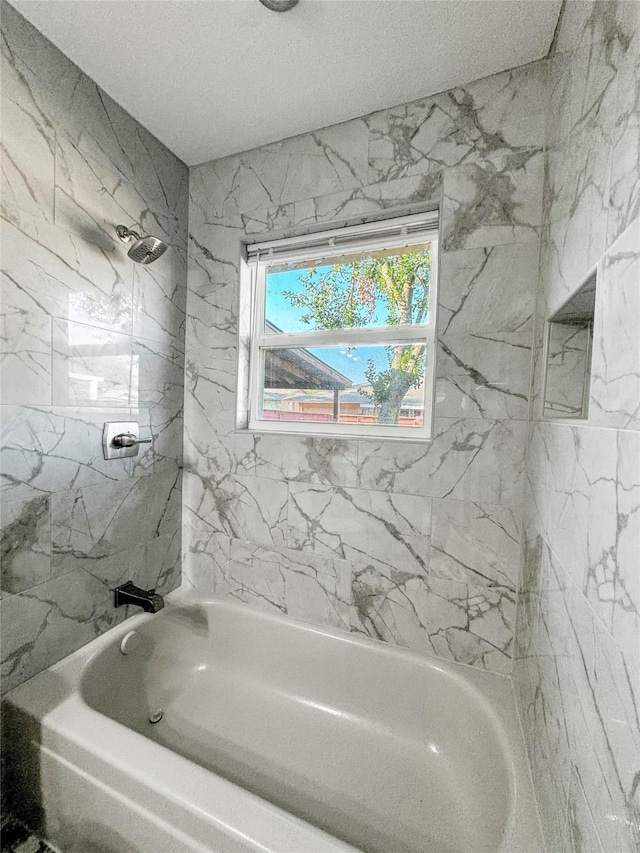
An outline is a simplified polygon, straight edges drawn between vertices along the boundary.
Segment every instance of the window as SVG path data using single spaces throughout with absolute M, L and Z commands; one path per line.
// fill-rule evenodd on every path
M 431 435 L 434 370 L 437 263 L 437 213 L 431 213 L 247 246 L 247 259 L 251 275 L 251 304 L 248 426 L 252 430 L 320 435 L 425 439 Z

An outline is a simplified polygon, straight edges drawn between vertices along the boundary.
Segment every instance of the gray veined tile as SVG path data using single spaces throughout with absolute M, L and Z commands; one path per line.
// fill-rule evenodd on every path
M 87 571 L 81 568 L 41 584 L 34 588 L 2 600 L 0 604 L 2 615 L 0 622 L 2 661 L 3 690 L 9 690 L 77 649 L 125 618 L 125 607 L 117 611 L 113 606 L 113 588 L 127 579 L 128 568 L 125 561 L 118 559 L 104 560 L 100 567 Z
M 434 501 L 429 583 L 431 591 L 428 603 L 427 620 L 431 645 L 437 654 L 468 664 L 507 674 L 511 672 L 516 613 L 517 572 L 520 560 L 519 512 L 510 508 L 458 501 Z
M 386 210 L 394 216 L 423 210 L 427 207 L 436 207 L 442 199 L 442 172 L 434 171 L 427 174 L 419 174 L 321 196 L 300 200 L 295 203 L 295 222 L 298 227 L 311 227 L 324 222 L 336 222 L 347 221 L 356 223 L 364 217 L 382 216 Z
M 0 537 L 0 566 L 2 575 L 1 592 L 3 596 L 17 593 L 46 581 L 51 575 L 50 499 L 48 495 L 41 495 L 26 501 L 2 503 L 2 531 Z
M 431 443 L 417 444 L 361 441 L 359 445 L 359 486 L 364 488 L 440 498 L 449 498 L 518 506 L 521 502 L 521 490 L 526 427 L 525 422 L 496 420 L 439 418 L 435 422 L 434 436 Z
M 353 489 L 291 482 L 289 486 L 288 539 L 289 547 L 337 557 L 355 562 L 366 562 L 386 569 L 395 568 L 415 574 L 425 574 L 428 570 L 431 517 L 431 501 L 427 498 L 359 489 Z
M 78 323 L 54 320 L 53 327 L 53 405 L 72 406 L 90 406 L 130 408 L 140 403 L 140 356 L 135 350 L 130 336 Z
M 204 300 L 212 309 L 232 311 L 237 307 L 240 251 L 240 232 L 234 232 L 230 238 L 227 230 L 208 225 L 203 243 L 192 222 L 189 239 L 188 300 L 195 296 Z M 217 239 L 221 231 L 224 238 L 222 242 Z M 189 310 L 190 316 L 195 312 Z
M 67 57 L 38 31 L 7 2 L 2 10 L 2 77 L 8 91 L 18 92 L 17 99 L 24 104 L 33 104 L 42 116 L 42 122 L 52 126 L 67 112 L 82 73 Z
M 0 376 L 3 393 L 3 404 L 34 404 L 51 405 L 51 318 L 34 297 L 8 276 L 2 273 L 2 304 L 0 308 L 0 339 L 2 346 L 0 357 Z
M 464 334 L 444 334 L 439 337 L 436 367 L 436 417 L 466 417 L 527 419 L 529 403 L 529 380 L 531 356 L 531 333 L 476 332 Z
M 640 216 L 640 176 L 636 165 L 640 160 L 640 20 L 636 24 L 635 34 L 624 57 L 619 61 L 617 81 L 616 120 L 612 141 L 610 188 L 610 203 L 608 215 L 608 240 L 609 244 L 621 234 L 632 222 Z M 635 4 L 627 4 L 636 7 L 636 16 L 640 18 L 640 8 Z
M 603 427 L 639 430 L 640 426 L 640 339 L 638 333 L 640 326 L 640 221 L 638 218 L 624 233 L 609 250 L 601 262 L 597 284 L 589 415 L 589 422 Z
M 2 195 L 2 209 L 6 212 L 19 209 L 53 222 L 55 150 L 53 128 L 38 104 L 30 95 L 29 89 L 11 67 L 3 63 L 2 118 L 2 179 L 0 184 Z
M 523 332 L 532 328 L 537 277 L 538 246 L 534 243 L 515 243 L 467 250 L 442 252 L 440 259 L 438 321 L 440 334 L 466 334 L 470 332 Z
M 182 404 L 184 359 L 182 347 L 121 334 L 81 324 L 54 320 L 53 327 L 54 352 L 53 359 L 53 399 L 55 405 L 118 407 L 159 406 L 165 408 L 177 408 Z
M 129 410 L 77 409 L 68 408 L 3 406 L 2 429 L 2 497 L 7 500 L 24 500 L 42 493 L 48 493 L 100 483 L 107 483 L 128 478 L 131 472 L 129 459 L 104 461 L 102 447 L 103 422 L 121 420 Z
M 214 532 L 206 525 L 185 506 L 183 518 L 183 534 L 182 538 L 183 558 L 182 583 L 191 588 L 196 589 L 204 595 L 215 595 L 224 596 L 228 591 L 228 583 L 224 571 L 229 559 L 230 539 L 227 535 Z
M 431 569 L 443 576 L 467 581 L 477 587 L 494 583 L 510 590 L 515 596 L 520 550 L 520 514 L 519 509 L 465 501 L 433 500 L 431 544 Z
M 351 121 L 288 139 L 239 155 L 239 191 L 238 198 L 243 215 L 276 204 L 282 204 L 317 195 L 323 195 L 367 184 L 368 129 L 361 119 Z
M 138 455 L 130 459 L 132 475 L 137 476 L 152 473 L 156 475 L 178 471 L 183 465 L 183 442 L 184 420 L 182 409 L 176 408 L 166 409 L 159 406 L 146 409 L 132 409 L 131 420 L 139 423 L 141 439 L 152 438 L 151 443 L 139 445 Z
M 435 96 L 376 113 L 366 119 L 371 132 L 370 151 L 370 180 L 386 181 L 395 178 L 441 170 L 466 163 L 478 162 L 497 155 L 544 147 L 545 63 L 538 63 L 487 77 Z
M 79 235 L 70 233 L 29 215 L 23 213 L 12 222 L 0 221 L 2 244 L 2 271 L 13 287 L 21 293 L 23 301 L 31 300 L 33 309 L 59 318 L 127 333 L 132 331 L 132 297 L 133 265 L 114 243 L 107 250 L 85 240 Z
M 397 569 L 365 565 L 354 566 L 352 585 L 351 631 L 427 654 L 434 652 L 429 640 L 426 613 L 429 594 L 429 584 L 426 576 Z
M 232 353 L 226 352 L 221 358 L 216 358 L 218 351 L 206 354 L 199 359 L 200 347 L 194 346 L 189 351 L 189 356 L 186 363 L 185 380 L 186 392 L 193 401 L 194 405 L 203 409 L 204 413 L 211 418 L 215 418 L 216 413 L 234 410 L 236 405 L 237 377 L 237 363 L 235 358 L 228 358 Z M 232 351 L 237 354 L 237 348 Z
M 357 486 L 357 442 L 351 439 L 338 439 L 297 436 L 276 436 L 278 435 L 255 434 L 255 476 L 281 480 L 289 482 L 321 483 L 329 485 L 352 487 Z
M 282 204 L 272 205 L 260 210 L 253 210 L 250 214 L 242 215 L 241 220 L 246 234 L 255 237 L 268 234 L 275 231 L 280 233 L 293 226 L 295 222 L 296 203 L 292 202 Z
M 186 333 L 189 339 L 188 357 L 206 365 L 213 360 L 235 360 L 238 342 L 238 319 L 235 305 L 231 308 L 222 308 L 215 305 L 216 297 L 212 292 L 195 292 L 190 290 L 188 297 L 188 317 L 186 321 Z
M 468 248 L 475 248 L 517 242 L 538 242 L 541 222 L 542 204 L 542 180 L 544 160 L 543 152 L 537 148 L 488 160 L 480 164 L 462 165 L 450 169 L 445 173 L 442 212 L 442 248 L 446 251 Z
M 184 346 L 186 299 L 186 285 L 184 280 L 165 277 L 161 272 L 156 271 L 155 266 L 151 268 L 135 265 L 134 269 L 133 302 L 133 334 L 137 337 L 158 341 L 169 345 Z
M 343 628 L 349 628 L 351 564 L 342 560 L 282 549 L 271 549 L 234 539 L 231 543 L 230 560 L 223 570 L 228 588 L 228 596 L 268 610 L 273 610 L 296 618 Z
M 424 616 L 426 624 L 429 644 L 436 655 L 504 674 L 510 674 L 512 667 L 511 659 L 515 621 L 516 598 L 514 588 L 493 582 L 475 585 L 470 575 L 464 579 L 448 577 L 436 567 L 431 572 L 429 578 L 430 591 Z
M 121 174 L 85 152 L 71 139 L 60 133 L 56 138 L 56 164 L 55 225 L 75 233 L 81 233 L 86 240 L 108 251 L 112 250 L 114 243 L 118 241 L 114 231 L 116 224 L 131 226 L 140 223 L 146 205 L 130 181 L 124 180 Z
M 285 547 L 288 492 L 287 484 L 272 480 L 261 479 L 242 475 L 200 475 L 190 471 L 185 484 L 185 506 L 214 532 L 222 533 L 232 538 L 242 539 L 267 546 Z
M 213 161 L 191 168 L 189 174 L 189 226 L 199 238 L 205 234 L 203 226 L 207 223 L 213 228 L 219 223 L 228 226 L 241 227 L 241 208 L 239 203 L 240 181 L 240 162 L 238 156 L 235 155 Z
M 181 477 L 179 473 L 131 478 L 120 482 L 57 493 L 52 497 L 51 516 L 53 574 L 59 575 L 95 564 L 100 565 L 101 561 L 160 536 L 173 534 L 180 527 Z
M 179 526 L 170 533 L 154 538 L 131 549 L 128 564 L 129 577 L 136 585 L 146 589 L 154 589 L 161 595 L 166 595 L 180 584 L 181 560 L 181 533 Z
M 145 202 L 145 209 L 140 223 L 153 233 L 156 226 L 160 226 L 172 244 L 181 245 L 186 248 L 186 236 L 182 225 L 186 222 L 189 199 L 188 168 L 155 137 L 140 125 L 136 123 L 135 134 L 135 164 L 134 181 L 138 192 Z
M 598 837 L 597 831 L 587 802 L 584 793 L 578 770 L 573 766 L 572 771 L 568 803 L 568 835 L 572 853 L 604 853 Z

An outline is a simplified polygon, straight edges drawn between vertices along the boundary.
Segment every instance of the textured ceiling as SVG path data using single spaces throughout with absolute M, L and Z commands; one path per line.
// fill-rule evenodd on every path
M 189 166 L 322 127 L 431 94 L 543 57 L 549 49 L 560 8 L 560 0 L 341 0 L 303 0 L 289 13 L 273 13 L 254 0 L 12 0 L 12 4 L 79 66 Z

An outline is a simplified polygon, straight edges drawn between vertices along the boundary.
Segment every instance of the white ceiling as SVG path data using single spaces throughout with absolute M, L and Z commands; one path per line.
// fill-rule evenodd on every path
M 12 4 L 106 91 L 186 163 L 193 165 L 416 99 L 543 57 L 549 49 L 562 0 L 302 0 L 288 13 L 272 13 L 255 0 L 12 0 Z

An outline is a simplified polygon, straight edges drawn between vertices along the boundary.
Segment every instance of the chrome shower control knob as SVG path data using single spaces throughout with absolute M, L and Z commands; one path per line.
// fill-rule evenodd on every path
M 152 439 L 139 439 L 132 433 L 122 433 L 113 437 L 112 442 L 113 446 L 119 448 L 132 447 L 139 444 L 147 443 L 151 443 Z

